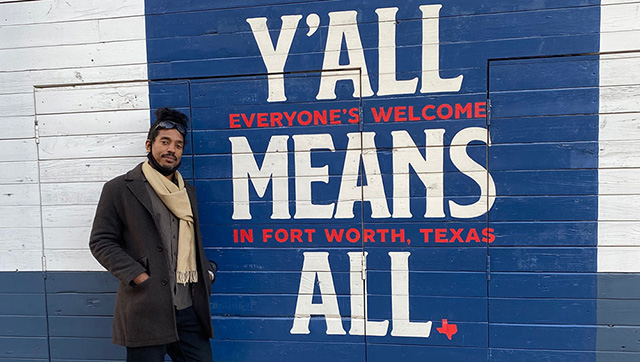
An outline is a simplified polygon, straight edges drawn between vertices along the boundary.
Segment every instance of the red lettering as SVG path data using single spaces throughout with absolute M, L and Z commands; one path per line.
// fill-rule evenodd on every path
M 327 125 L 327 111 L 325 110 L 320 111 L 314 110 L 313 115 L 314 121 L 314 125 L 319 125 L 320 122 L 323 125 Z
M 474 117 L 477 118 L 481 118 L 486 117 L 486 102 L 476 102 L 475 104 L 474 111 L 475 109 Z
M 456 105 L 455 103 L 455 119 L 459 119 L 461 116 L 461 114 L 466 114 L 466 118 L 472 118 L 472 103 L 467 103 L 463 108 L 461 104 L 457 103 Z
M 325 229 L 325 234 L 327 239 L 330 243 L 334 241 L 334 240 L 337 242 L 341 242 L 344 233 L 344 229 L 339 229 L 339 232 L 335 229 L 330 229 L 332 230 Z
M 394 230 L 396 229 L 391 229 L 391 236 L 392 242 L 396 242 L 396 239 L 401 239 L 398 241 L 402 242 L 406 242 L 405 241 L 404 229 L 400 229 L 399 231 Z
M 453 235 L 451 239 L 449 240 L 450 244 L 451 242 L 455 242 L 456 238 L 459 242 L 464 242 L 464 241 L 461 237 L 461 233 L 465 230 L 461 228 L 462 229 L 450 229 L 450 230 Z
M 419 121 L 420 119 L 420 117 L 415 116 L 414 113 L 414 108 L 413 106 L 409 106 L 408 109 L 409 121 Z
M 314 229 L 304 229 L 304 231 L 307 235 L 308 239 L 308 242 L 312 242 L 312 235 L 317 231 Z
M 288 126 L 292 126 L 293 124 L 293 120 L 294 120 L 297 113 L 295 111 L 290 114 L 288 112 L 284 112 L 284 115 L 288 123 Z
M 371 108 L 372 114 L 376 123 L 380 123 L 381 120 L 385 122 L 388 122 L 392 113 L 392 108 L 387 108 L 387 113 L 385 113 L 384 107 L 380 107 L 380 112 L 379 114 L 375 108 Z
M 244 122 L 247 127 L 251 127 L 252 126 L 255 115 L 255 114 L 252 113 L 249 119 L 246 118 L 246 114 L 242 113 L 241 116 Z
M 495 241 L 494 229 L 492 228 L 486 228 L 482 230 L 482 235 L 484 236 L 482 239 L 483 242 L 487 243 L 491 243 Z
M 480 242 L 478 234 L 476 229 L 475 228 L 471 228 L 473 229 L 470 229 L 468 234 L 467 235 L 465 242 L 469 242 L 472 240 L 474 240 L 476 242 Z
M 338 109 L 333 109 L 329 111 L 329 123 L 332 124 L 341 124 L 340 119 L 340 110 Z
M 394 108 L 394 121 L 397 122 L 402 122 L 407 120 L 406 115 L 405 117 L 406 111 L 406 107 L 402 106 L 397 106 L 395 107 Z
M 445 120 L 451 118 L 451 117 L 453 114 L 453 109 L 451 106 L 451 105 L 444 103 L 446 104 L 441 104 L 437 109 L 437 114 L 439 118 Z M 443 109 L 446 109 L 448 113 L 447 114 L 443 113 Z
M 299 113 L 297 118 L 299 123 L 305 126 L 310 124 L 312 121 L 312 117 L 313 119 L 311 112 L 305 110 Z M 307 117 L 307 120 L 305 121 L 302 120 L 303 115 Z
M 267 242 L 268 239 L 272 237 L 272 235 L 273 229 L 263 229 L 263 242 Z
M 351 108 L 349 111 L 349 115 L 353 118 L 351 118 L 347 121 L 350 123 L 358 123 L 360 118 L 359 109 L 357 108 Z
M 363 241 L 366 242 L 375 242 L 374 238 L 375 232 L 374 230 L 370 229 L 364 229 Z
M 272 113 L 271 114 L 271 121 L 270 123 L 271 127 L 275 127 L 277 123 L 278 128 L 283 126 L 281 120 L 282 122 L 283 117 L 282 113 L 276 112 Z
M 253 229 L 247 229 L 249 230 L 241 229 L 240 232 L 240 242 L 244 244 L 245 240 L 250 243 L 254 242 L 253 241 Z
M 448 241 L 446 238 L 447 229 L 435 229 L 435 242 L 438 243 L 447 243 Z
M 358 242 L 360 238 L 360 234 L 361 235 L 359 230 L 354 228 L 350 228 L 352 229 L 347 230 L 346 235 L 345 234 L 347 240 L 352 243 Z
M 419 230 L 424 236 L 424 242 L 427 243 L 429 242 L 429 235 L 432 231 L 433 233 L 433 229 L 419 229 Z
M 433 116 L 429 116 L 427 113 L 427 110 L 434 110 L 436 106 L 432 105 L 426 105 L 422 110 L 422 115 L 424 119 L 429 120 L 433 120 L 437 117 Z
M 388 230 L 386 229 L 377 229 L 376 232 L 380 234 L 381 238 L 381 242 L 386 242 L 386 236 L 388 232 Z
M 229 118 L 230 128 L 241 128 L 241 126 L 239 123 L 240 119 L 240 115 L 238 114 L 229 114 Z
M 291 242 L 293 242 L 297 241 L 301 243 L 303 242 L 301 237 L 303 233 L 302 230 L 298 229 L 292 229 L 291 232 Z
M 289 235 L 286 229 L 277 229 L 275 233 L 275 237 L 276 241 L 281 242 L 279 243 L 285 242 L 289 239 L 288 238 Z
M 267 122 L 267 118 L 268 114 L 266 113 L 258 113 L 257 116 L 257 126 L 260 127 L 268 127 L 269 125 Z

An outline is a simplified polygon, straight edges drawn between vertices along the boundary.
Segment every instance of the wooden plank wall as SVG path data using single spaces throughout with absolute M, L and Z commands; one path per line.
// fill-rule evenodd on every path
M 144 81 L 147 77 L 144 11 L 144 0 L 107 1 L 85 0 L 40 0 L 35 1 L 0 1 L 0 125 L 4 126 L 0 138 L 3 151 L 0 157 L 0 297 L 4 306 L 0 311 L 0 361 L 30 361 L 75 359 L 92 360 L 73 351 L 95 351 L 93 357 L 102 360 L 116 357 L 100 351 L 110 348 L 110 311 L 96 311 L 95 299 L 87 295 L 89 286 L 102 286 L 97 292 L 113 291 L 113 285 L 93 280 L 57 288 L 55 271 L 98 271 L 102 269 L 88 253 L 87 236 L 102 183 L 137 162 L 144 153 L 143 142 L 149 119 L 147 83 L 143 82 L 101 86 L 55 87 L 70 84 Z M 90 328 L 91 324 L 72 320 L 80 318 L 100 318 L 105 320 L 107 329 Z M 101 339 L 78 340 L 71 337 L 95 337 L 99 332 Z M 103 348 L 88 347 L 98 342 Z M 45 269 L 49 277 L 45 283 Z
M 5 126 L 0 136 L 0 303 L 0 361 L 89 361 L 122 360 L 122 349 L 112 346 L 109 340 L 114 283 L 90 255 L 85 245 L 101 184 L 141 161 L 150 110 L 147 76 L 147 46 L 155 51 L 150 71 L 154 77 L 186 77 L 264 72 L 256 44 L 244 18 L 262 16 L 277 20 L 282 15 L 315 12 L 321 15 L 344 6 L 327 0 L 314 2 L 237 0 L 222 4 L 204 1 L 148 1 L 148 19 L 156 29 L 153 38 L 146 39 L 144 1 L 52 0 L 20 1 L 0 0 L 0 124 Z M 426 286 L 416 298 L 438 304 L 464 321 L 453 349 L 443 337 L 436 343 L 370 338 L 365 351 L 370 361 L 424 356 L 425 349 L 445 358 L 452 350 L 471 359 L 482 356 L 493 362 L 523 360 L 594 361 L 634 361 L 640 358 L 636 335 L 640 330 L 640 277 L 640 202 L 640 53 L 600 55 L 598 85 L 576 85 L 580 87 L 598 87 L 598 143 L 573 140 L 572 154 L 598 154 L 597 164 L 572 165 L 576 170 L 531 172 L 537 160 L 558 155 L 552 152 L 531 161 L 518 180 L 507 163 L 494 163 L 496 180 L 516 187 L 508 191 L 515 196 L 537 182 L 563 186 L 564 175 L 580 173 L 584 180 L 592 180 L 597 170 L 597 185 L 579 185 L 580 197 L 528 193 L 529 200 L 536 198 L 552 212 L 577 199 L 598 207 L 596 217 L 591 217 L 592 208 L 574 216 L 588 227 L 567 227 L 562 234 L 571 238 L 567 248 L 544 248 L 545 240 L 526 239 L 529 229 L 512 227 L 513 234 L 499 237 L 524 243 L 494 249 L 492 269 L 497 272 L 486 296 L 481 289 L 468 287 L 466 299 L 447 294 L 447 283 L 418 278 L 436 275 L 443 280 L 461 270 L 450 263 L 425 264 L 412 271 L 411 291 L 433 282 L 442 287 L 436 299 Z M 579 15 L 600 7 L 600 52 L 640 51 L 640 3 L 636 0 L 577 1 L 497 2 L 469 13 L 463 9 L 442 20 L 459 40 L 442 44 L 445 56 L 460 59 L 449 73 L 469 72 L 457 100 L 474 100 L 484 92 L 484 58 L 590 51 L 591 37 Z M 298 263 L 304 250 L 259 250 L 209 247 L 223 269 L 213 307 L 221 338 L 215 342 L 218 355 L 240 359 L 274 355 L 299 357 L 301 348 L 326 352 L 343 359 L 365 355 L 362 338 L 327 336 L 323 319 L 312 320 L 315 342 L 304 344 L 290 332 L 292 313 L 281 305 L 294 306 L 295 294 L 300 275 Z M 225 94 L 201 84 L 196 98 L 201 153 L 223 153 L 212 131 L 218 115 L 205 96 L 211 93 L 232 107 L 234 94 L 265 86 L 262 81 L 239 85 Z M 226 198 L 214 179 L 226 177 L 203 155 L 196 171 L 203 176 L 198 187 L 211 202 L 204 211 L 213 221 L 202 228 L 215 238 L 230 237 L 230 221 L 220 217 L 218 200 Z M 370 282 L 372 314 L 389 319 L 388 260 L 376 255 L 383 249 L 370 248 L 373 278 L 387 283 Z M 457 260 L 481 285 L 486 267 L 481 248 L 438 253 L 441 260 Z M 522 129 L 504 131 L 492 151 L 504 157 L 544 151 L 536 145 L 517 144 Z M 375 8 L 392 5 L 353 2 L 355 8 L 368 19 L 360 27 L 367 54 L 376 52 Z M 292 49 L 290 70 L 309 70 L 324 45 L 315 38 Z M 349 311 L 347 247 L 342 255 L 333 257 L 341 311 Z M 505 37 L 497 42 L 470 28 L 449 26 L 457 17 L 479 22 Z M 566 19 L 562 32 L 552 27 L 533 37 L 519 37 L 544 23 L 546 14 Z M 158 98 L 168 89 L 178 88 L 165 104 L 188 109 L 185 83 L 159 89 Z M 244 294 L 241 277 L 248 272 L 257 277 L 248 287 L 261 293 Z M 264 227 L 289 227 L 268 221 L 271 207 L 265 207 L 259 218 Z M 369 106 L 396 105 L 398 97 L 369 100 Z M 437 258 L 429 249 L 412 248 L 413 258 Z M 249 99 L 237 109 L 262 108 L 265 99 Z M 470 44 L 484 44 L 473 59 L 463 49 Z M 402 11 L 416 10 L 421 3 L 409 1 L 398 4 Z M 563 225 L 535 223 L 550 235 Z M 499 219 L 516 209 L 510 207 L 494 210 Z M 519 216 L 530 222 L 535 216 L 523 208 Z M 401 79 L 417 76 L 414 71 L 398 74 Z M 423 95 L 404 99 L 419 105 Z M 377 64 L 373 61 L 369 74 L 375 80 Z M 261 327 L 275 322 L 278 332 Z M 399 44 L 413 36 L 399 33 Z M 256 133 L 224 130 L 237 135 Z M 305 93 L 304 81 L 296 91 Z M 378 225 L 368 218 L 366 227 Z M 561 39 L 574 40 L 563 47 Z M 274 272 L 287 280 L 273 279 Z

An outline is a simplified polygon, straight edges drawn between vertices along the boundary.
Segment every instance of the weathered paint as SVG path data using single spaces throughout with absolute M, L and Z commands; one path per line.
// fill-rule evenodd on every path
M 90 257 L 86 243 L 99 189 L 105 181 L 140 162 L 151 110 L 168 105 L 190 113 L 194 121 L 182 172 L 198 189 L 207 254 L 221 266 L 211 301 L 216 338 L 212 343 L 216 360 L 354 360 L 425 359 L 485 361 L 634 361 L 638 359 L 638 277 L 638 147 L 640 43 L 637 2 L 620 0 L 544 1 L 524 4 L 502 1 L 486 4 L 463 0 L 438 4 L 407 1 L 392 5 L 381 2 L 199 1 L 132 0 L 116 2 L 50 0 L 33 2 L 0 2 L 0 82 L 0 118 L 8 128 L 0 138 L 5 150 L 0 157 L 0 303 L 0 360 L 123 360 L 124 352 L 109 340 L 115 281 Z M 487 95 L 491 102 L 490 124 L 485 117 Z

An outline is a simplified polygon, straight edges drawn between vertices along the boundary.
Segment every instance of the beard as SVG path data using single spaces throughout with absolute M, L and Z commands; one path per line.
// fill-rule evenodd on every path
M 158 163 L 156 159 L 153 157 L 152 152 L 147 153 L 147 157 L 149 160 L 150 165 L 164 176 L 168 176 L 174 173 L 181 165 L 181 161 L 176 164 L 177 165 L 171 166 L 164 166 Z

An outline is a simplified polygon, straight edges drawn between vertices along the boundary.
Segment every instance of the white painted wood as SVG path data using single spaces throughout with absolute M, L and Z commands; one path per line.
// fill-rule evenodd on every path
M 640 195 L 640 168 L 630 168 L 628 169 L 600 169 L 598 175 L 599 188 L 598 195 Z
M 41 175 L 42 182 L 76 182 L 105 181 L 109 180 L 132 169 L 134 166 L 146 159 L 146 157 L 129 157 L 125 158 L 87 159 L 57 160 L 45 161 L 40 161 Z
M 22 161 L 37 160 L 37 151 L 35 139 L 19 139 L 17 140 L 0 140 L 0 148 L 3 150 L 0 154 L 0 162 L 5 161 Z
M 639 266 L 638 260 L 640 260 L 640 247 L 620 247 L 616 246 L 614 247 L 604 246 L 598 248 L 598 272 L 618 272 L 622 273 L 629 272 L 638 272 Z
M 598 221 L 640 221 L 640 195 L 599 195 L 598 201 L 599 205 L 599 210 Z
M 604 114 L 600 115 L 600 120 L 599 141 L 605 141 L 636 140 L 640 140 L 640 113 L 622 113 L 620 114 Z
M 84 227 L 91 226 L 95 213 L 96 205 L 74 205 L 68 206 L 42 206 L 43 218 L 43 227 L 47 228 L 50 227 Z
M 13 162 L 0 162 L 0 183 L 4 184 L 9 183 L 38 183 L 38 162 L 34 160 L 35 161 Z
M 40 228 L 40 206 L 2 206 L 0 209 L 0 228 Z
M 82 249 L 87 247 L 90 235 L 91 227 L 87 226 L 88 227 L 74 227 L 52 228 L 43 228 L 45 250 L 54 249 Z
M 21 116 L 31 116 L 35 115 L 34 108 L 34 103 L 33 93 L 5 94 L 0 94 L 0 123 L 2 119 L 10 117 L 13 118 Z
M 50 206 L 57 205 L 97 205 L 104 182 L 78 182 L 76 183 L 55 183 L 51 184 L 45 183 L 41 184 L 42 194 L 42 205 Z M 1 185 L 0 190 L 2 190 Z
M 640 53 L 635 54 L 626 54 L 604 55 L 601 56 L 600 65 L 600 86 L 636 85 L 640 84 L 640 74 L 628 70 L 640 68 Z
M 4 185 L 0 184 L 0 207 L 28 205 L 39 205 L 40 203 L 39 188 L 37 184 L 16 184 Z
M 35 130 L 34 126 L 35 118 L 32 116 L 28 116 L 26 117 L 4 117 L 0 118 L 0 127 L 2 127 L 2 132 L 0 135 L 0 139 L 35 138 Z
M 601 31 L 606 32 L 619 32 L 629 30 L 635 30 L 640 29 L 640 3 L 634 2 L 629 3 L 601 6 Z
M 51 46 L 76 44 L 95 43 L 99 41 L 99 28 L 97 19 L 92 21 L 81 21 L 69 22 L 36 24 L 12 26 L 4 26 L 0 28 L 0 49 L 23 48 L 43 46 Z
M 127 81 L 147 78 L 147 67 L 145 63 L 132 64 L 98 67 L 90 66 L 83 66 L 60 69 L 50 69 L 26 71 L 20 71 L 4 73 L 0 73 L 0 79 L 3 85 L 0 89 L 0 94 L 4 94 L 33 92 L 33 86 L 67 85 L 70 84 L 93 83 Z
M 601 0 L 601 5 L 603 6 L 608 5 L 617 4 L 634 3 L 639 1 L 637 0 Z
M 640 61 L 640 53 L 626 54 L 602 55 L 600 65 L 599 170 L 598 225 L 598 272 L 640 272 L 640 266 L 640 195 L 640 145 Z M 632 50 L 640 50 L 640 2 L 625 0 L 602 0 L 600 46 L 602 52 Z
M 55 0 L 41 0 L 39 1 L 24 2 L 11 4 L 3 4 L 1 9 L 4 21 L 1 25 L 9 25 L 43 23 L 77 20 L 96 19 L 108 17 L 119 17 L 136 16 L 145 15 L 144 2 L 139 0 L 121 0 L 115 1 L 93 0 L 67 0 L 63 1 Z
M 144 146 L 147 134 L 145 133 L 135 133 L 133 134 L 120 134 L 98 135 L 76 136 L 48 137 L 40 139 L 39 147 L 41 160 L 78 158 L 105 157 L 140 156 L 146 154 Z
M 86 250 L 47 250 L 46 255 L 46 266 L 48 271 L 103 271 L 105 270 L 95 259 L 88 249 Z
M 137 17 L 115 18 L 81 21 L 71 21 L 51 23 L 42 23 L 23 25 L 4 26 L 0 28 L 0 49 L 25 48 L 81 44 L 145 39 L 145 22 L 142 16 Z
M 601 32 L 600 37 L 601 44 L 600 48 L 601 52 L 619 51 L 628 50 L 637 50 L 640 46 L 640 30 L 627 31 L 619 32 Z
M 40 228 L 0 228 L 0 251 L 11 250 L 41 250 L 42 246 L 42 234 Z
M 640 222 L 610 221 L 604 221 L 598 223 L 598 246 L 640 246 Z
M 105 66 L 123 64 L 138 64 L 146 62 L 146 43 L 143 39 L 126 41 L 72 45 L 67 45 L 31 48 L 5 49 L 0 51 L 0 69 L 7 71 L 15 71 L 64 68 L 94 66 Z
M 631 168 L 640 167 L 640 144 L 636 141 L 601 141 L 599 144 L 599 168 Z
M 84 113 L 75 113 L 44 115 L 38 115 L 39 132 L 40 136 L 84 135 L 93 134 L 127 133 L 140 132 L 147 132 L 150 124 L 150 112 L 146 110 L 129 110 L 98 112 Z
M 640 85 L 634 86 L 623 86 L 601 87 L 600 90 L 600 113 L 625 112 L 640 112 Z
M 112 18 L 99 20 L 99 37 L 100 41 L 108 42 L 117 41 L 139 39 L 146 40 L 145 15 L 140 16 L 122 18 Z
M 120 110 L 135 109 L 149 109 L 148 90 L 148 86 L 145 81 L 144 83 L 134 83 L 118 85 L 110 84 L 106 85 L 84 86 L 40 89 L 36 91 L 36 114 L 41 115 L 56 113 Z
M 10 251 L 3 251 L 0 255 L 0 271 L 42 271 L 42 250 L 14 250 Z

